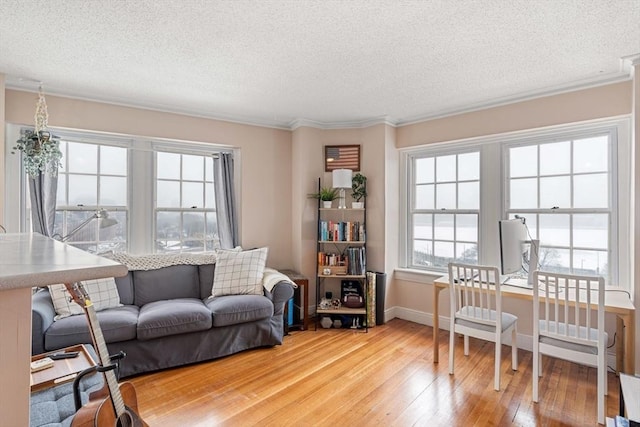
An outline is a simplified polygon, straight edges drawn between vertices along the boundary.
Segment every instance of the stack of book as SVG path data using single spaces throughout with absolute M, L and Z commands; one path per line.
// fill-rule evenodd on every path
M 364 247 L 350 247 L 346 249 L 347 265 L 347 274 L 352 275 L 364 275 L 366 268 L 366 252 Z
M 351 221 L 338 221 L 340 222 L 322 220 L 319 224 L 319 232 L 320 240 L 325 241 L 364 241 L 364 227 L 362 223 L 358 221 L 353 222 Z

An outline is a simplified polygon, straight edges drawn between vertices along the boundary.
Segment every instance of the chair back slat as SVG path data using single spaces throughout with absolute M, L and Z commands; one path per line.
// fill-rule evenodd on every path
M 603 347 L 604 343 L 599 343 L 602 334 L 597 334 L 598 330 L 604 330 L 604 278 L 592 276 L 571 275 L 540 271 L 535 271 L 534 276 L 534 328 L 539 328 L 539 335 L 574 343 L 598 348 Z
M 451 316 L 458 312 L 457 318 L 464 319 L 493 326 L 501 327 L 501 318 L 491 318 L 491 311 L 501 311 L 501 297 L 499 291 L 499 273 L 497 268 L 488 266 L 482 266 L 459 263 L 449 263 L 449 270 Z

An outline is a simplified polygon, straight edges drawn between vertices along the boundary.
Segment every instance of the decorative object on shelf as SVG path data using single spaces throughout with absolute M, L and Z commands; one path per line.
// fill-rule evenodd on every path
M 316 193 L 307 194 L 309 198 L 313 198 L 321 200 L 324 208 L 331 208 L 331 202 L 336 199 L 339 195 L 338 189 L 329 187 L 323 187 Z
M 36 177 L 42 172 L 47 171 L 51 177 L 56 177 L 58 169 L 61 165 L 62 154 L 59 148 L 59 143 L 47 128 L 48 124 L 48 112 L 45 97 L 40 85 L 34 119 L 35 123 L 35 130 L 24 130 L 13 148 L 22 152 L 23 165 L 27 174 L 32 178 Z
M 325 172 L 330 172 L 335 169 L 349 169 L 355 171 L 360 171 L 360 145 L 334 145 L 332 146 L 325 146 Z
M 321 326 L 326 329 L 331 328 L 332 324 L 333 324 L 332 320 L 330 316 L 323 316 L 320 323 L 321 323 Z
M 349 327 L 352 329 L 356 329 L 360 328 L 360 320 L 358 316 L 354 316 L 352 320 L 352 325 Z
M 338 208 L 342 209 L 346 209 L 345 196 L 345 188 L 351 188 L 352 184 L 352 170 L 348 169 L 334 169 L 332 172 L 332 181 L 333 187 L 339 190 L 338 195 L 339 203 Z
M 330 298 L 322 298 L 319 304 L 319 307 L 322 309 L 329 309 L 332 307 L 332 303 Z
M 364 204 L 360 199 L 367 197 L 366 185 L 367 177 L 360 173 L 356 173 L 352 178 L 352 182 L 351 186 L 352 190 L 352 196 L 355 201 L 351 203 L 353 208 L 363 208 Z

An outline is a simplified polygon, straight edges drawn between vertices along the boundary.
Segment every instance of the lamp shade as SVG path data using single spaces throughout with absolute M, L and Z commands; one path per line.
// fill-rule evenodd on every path
M 332 174 L 333 188 L 352 188 L 352 170 L 348 169 L 333 169 Z

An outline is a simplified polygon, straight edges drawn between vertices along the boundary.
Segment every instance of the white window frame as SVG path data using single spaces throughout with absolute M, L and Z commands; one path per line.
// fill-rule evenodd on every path
M 408 202 L 407 206 L 408 212 L 407 219 L 408 223 L 412 224 L 411 218 L 417 214 L 431 215 L 433 219 L 439 214 L 457 215 L 477 215 L 478 219 L 478 235 L 475 237 L 479 246 L 480 234 L 480 205 L 478 209 L 460 208 L 444 208 L 440 209 L 436 206 L 437 194 L 437 167 L 434 163 L 434 170 L 436 175 L 433 182 L 434 188 L 434 207 L 431 209 L 421 209 L 415 208 L 416 204 L 416 194 L 415 171 L 414 166 L 416 160 L 426 158 L 433 158 L 435 163 L 436 158 L 445 156 L 456 155 L 456 170 L 458 170 L 458 155 L 478 152 L 480 159 L 479 163 L 480 173 L 480 183 L 482 178 L 482 171 L 481 162 L 482 154 L 478 147 L 471 147 L 467 146 L 454 150 L 438 149 L 431 151 L 427 154 L 424 152 L 413 152 L 409 156 L 407 164 L 410 170 L 411 176 L 411 187 L 408 193 Z M 415 240 L 415 236 L 413 235 L 414 227 L 412 226 L 407 229 L 408 240 L 409 244 Z M 413 265 L 412 261 L 413 257 L 413 250 L 407 246 L 407 264 Z M 454 248 L 458 243 L 463 241 L 457 238 L 455 234 L 456 230 L 454 225 L 454 238 L 451 240 L 444 240 L 454 243 Z M 460 180 L 456 176 L 455 180 L 448 183 L 455 183 L 457 189 L 459 184 L 468 181 Z M 441 239 L 437 239 L 434 232 L 431 239 L 432 243 Z M 433 227 L 435 231 L 435 222 L 433 222 Z
M 503 206 L 504 218 L 512 217 L 513 213 L 530 214 L 542 214 L 554 212 L 560 214 L 600 214 L 605 213 L 609 215 L 609 238 L 608 245 L 609 261 L 608 275 L 604 277 L 608 283 L 618 283 L 618 255 L 619 251 L 618 242 L 618 216 L 615 208 L 618 204 L 618 194 L 619 190 L 615 184 L 618 180 L 618 171 L 616 167 L 618 157 L 618 129 L 614 127 L 602 129 L 600 133 L 597 128 L 584 131 L 558 133 L 554 138 L 543 137 L 524 139 L 517 142 L 509 142 L 502 144 Z M 610 143 L 610 155 L 608 161 L 609 187 L 608 202 L 609 208 L 584 208 L 562 207 L 555 209 L 547 208 L 515 209 L 510 208 L 509 153 L 509 149 L 515 147 L 534 146 L 539 147 L 544 144 L 571 140 L 572 141 L 586 137 L 598 136 L 607 135 Z M 573 172 L 567 176 L 573 177 Z M 572 243 L 569 247 L 574 250 Z M 535 176 L 539 180 L 541 175 Z M 539 238 L 534 234 L 533 238 Z M 536 225 L 539 231 L 539 224 Z M 536 234 L 532 229 L 531 233 Z M 537 192 L 540 193 L 540 187 Z
M 217 210 L 215 206 L 213 208 L 202 206 L 196 208 L 184 207 L 157 207 L 157 196 L 153 201 L 153 234 L 154 252 L 156 249 L 155 245 L 158 240 L 157 231 L 157 218 L 159 212 L 173 212 L 180 213 L 181 219 L 180 229 L 182 226 L 182 222 L 185 213 L 192 212 L 203 212 L 206 218 L 206 214 L 213 214 L 217 215 Z M 180 155 L 189 155 L 213 158 L 217 154 L 209 150 L 177 150 L 175 146 L 171 145 L 163 144 L 153 144 L 154 152 L 154 158 L 157 158 L 157 153 L 168 153 Z M 153 195 L 159 194 L 157 190 L 158 176 L 157 164 L 154 160 L 154 167 L 153 184 L 154 188 Z M 191 180 L 184 180 L 181 175 L 180 179 L 174 180 L 181 184 L 186 181 Z M 181 239 L 181 242 L 193 240 L 191 239 Z M 205 184 L 206 180 L 201 181 L 196 181 Z M 206 194 L 203 194 L 203 201 L 205 200 Z M 207 248 L 204 250 L 211 250 L 215 248 Z M 213 181 L 211 183 L 215 185 Z
M 80 211 L 92 214 L 99 209 L 103 209 L 109 212 L 123 212 L 127 218 L 125 234 L 125 250 L 129 251 L 130 234 L 129 231 L 130 227 L 131 199 L 132 189 L 130 173 L 132 169 L 130 156 L 131 152 L 132 141 L 105 137 L 99 137 L 96 135 L 66 131 L 57 131 L 54 133 L 67 143 L 75 143 L 122 148 L 127 150 L 127 164 L 126 168 L 127 190 L 126 206 L 118 206 L 102 205 L 100 202 L 100 188 L 98 184 L 97 192 L 98 190 L 96 205 L 85 205 L 81 206 L 63 205 L 56 205 L 56 212 L 61 212 L 65 214 L 70 211 Z M 58 179 L 67 175 L 66 167 L 68 166 L 68 159 L 65 158 L 66 153 L 63 153 L 62 161 L 65 166 L 59 170 Z M 94 243 L 98 245 L 100 241 L 88 241 L 76 242 L 73 238 L 67 242 L 72 245 L 81 244 Z M 81 174 L 91 176 L 108 176 L 108 174 L 102 174 L 99 170 L 94 174 Z M 63 232 L 61 237 L 67 235 L 71 230 L 63 228 Z M 98 155 L 97 160 L 99 166 L 100 163 L 100 151 L 98 148 Z M 68 200 L 68 182 L 65 186 Z M 87 229 L 93 225 L 89 224 Z
M 401 186 L 400 205 L 400 238 L 399 263 L 401 269 L 416 269 L 411 263 L 411 213 L 410 208 L 413 180 L 411 173 L 411 159 L 419 153 L 436 154 L 449 153 L 453 154 L 472 147 L 479 148 L 481 161 L 480 210 L 478 255 L 479 263 L 499 266 L 498 220 L 506 217 L 505 166 L 506 158 L 503 148 L 509 145 L 536 141 L 548 142 L 555 138 L 566 138 L 569 134 L 573 138 L 581 134 L 612 132 L 613 137 L 612 142 L 614 149 L 610 172 L 614 183 L 611 190 L 612 204 L 612 218 L 610 250 L 612 263 L 617 264 L 617 268 L 610 268 L 609 285 L 632 289 L 633 250 L 631 238 L 633 229 L 632 204 L 632 156 L 631 119 L 627 116 L 610 118 L 548 127 L 539 129 L 520 131 L 468 139 L 434 143 L 400 150 L 400 182 Z M 427 273 L 441 275 L 442 271 L 423 270 Z

